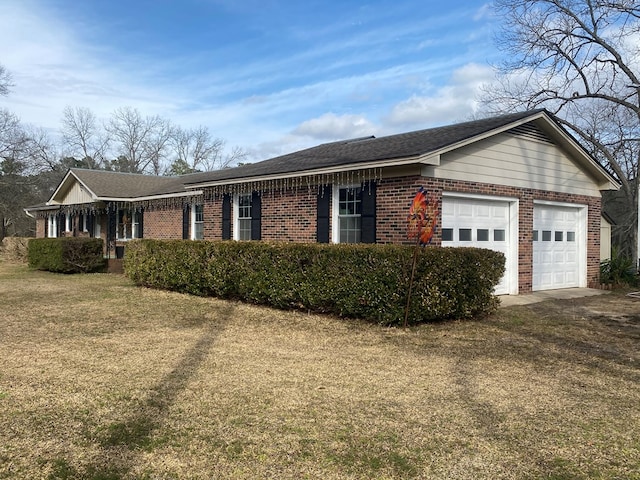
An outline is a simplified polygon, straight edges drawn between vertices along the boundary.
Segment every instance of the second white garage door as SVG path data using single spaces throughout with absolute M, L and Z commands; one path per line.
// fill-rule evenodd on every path
M 578 207 L 543 205 L 534 205 L 533 235 L 533 290 L 543 290 L 576 287 L 583 286 L 580 262 L 584 248 L 585 237 L 583 230 L 581 217 L 584 210 Z
M 475 198 L 443 197 L 442 204 L 442 245 L 452 247 L 474 247 L 491 249 L 504 253 L 506 258 L 506 272 L 500 283 L 496 286 L 495 293 L 499 294 L 518 293 L 512 287 L 517 288 L 516 281 L 511 281 L 512 271 L 518 267 L 513 263 L 515 247 L 512 237 L 513 222 L 510 201 L 494 200 L 487 200 Z

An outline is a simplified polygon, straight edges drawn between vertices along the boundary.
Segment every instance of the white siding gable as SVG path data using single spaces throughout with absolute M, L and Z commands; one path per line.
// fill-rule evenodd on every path
M 63 194 L 61 199 L 57 203 L 63 205 L 71 205 L 76 204 L 91 203 L 94 201 L 90 193 L 78 182 L 74 181 L 68 191 Z
M 442 154 L 439 166 L 425 167 L 423 173 L 428 176 L 474 182 L 544 190 L 566 193 L 599 197 L 600 193 L 597 182 L 586 174 L 563 150 L 549 141 L 535 139 L 530 136 L 503 133 Z

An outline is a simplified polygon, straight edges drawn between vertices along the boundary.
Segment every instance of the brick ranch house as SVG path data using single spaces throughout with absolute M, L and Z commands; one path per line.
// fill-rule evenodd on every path
M 69 235 L 102 237 L 105 241 L 106 255 L 121 258 L 127 241 L 134 238 L 212 240 L 251 240 L 338 243 L 344 242 L 407 243 L 406 224 L 409 205 L 418 189 L 423 186 L 441 206 L 432 244 L 446 246 L 473 246 L 498 250 L 506 255 L 506 274 L 496 289 L 497 294 L 514 294 L 547 289 L 596 286 L 599 274 L 601 222 L 601 191 L 620 188 L 616 180 L 602 168 L 546 110 L 536 110 L 378 138 L 370 137 L 328 143 L 253 164 L 178 177 L 163 177 L 71 168 L 46 204 L 25 209 L 37 219 L 37 237 Z

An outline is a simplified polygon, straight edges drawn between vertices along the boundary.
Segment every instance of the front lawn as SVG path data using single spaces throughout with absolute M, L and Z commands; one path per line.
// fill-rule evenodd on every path
M 424 325 L 406 330 L 295 312 L 284 312 L 224 301 L 137 288 L 122 276 L 95 274 L 67 276 L 28 271 L 24 266 L 0 262 L 0 478 L 48 479 L 282 478 L 579 479 L 640 479 L 640 300 L 617 294 L 503 309 L 489 319 Z

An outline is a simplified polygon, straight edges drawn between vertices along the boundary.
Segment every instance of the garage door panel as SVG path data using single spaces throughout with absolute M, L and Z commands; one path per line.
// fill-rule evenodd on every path
M 476 216 L 480 218 L 484 218 L 487 219 L 491 217 L 491 208 L 488 206 L 482 205 L 478 205 L 476 208 Z
M 457 198 L 444 198 L 442 205 L 443 246 L 485 248 L 501 252 L 509 259 L 510 255 L 510 249 L 515 247 L 510 246 L 510 209 L 508 201 Z M 509 272 L 510 266 L 506 264 L 506 272 L 501 282 L 496 288 L 495 293 L 500 294 L 509 293 Z
M 579 243 L 576 238 L 576 234 L 579 230 L 579 213 L 580 209 L 575 207 L 536 205 L 534 209 L 534 233 L 533 250 L 533 290 L 540 290 L 558 288 L 566 288 L 579 286 Z
M 508 208 L 502 207 L 500 208 L 493 208 L 492 211 L 492 215 L 494 218 L 498 218 L 502 219 L 507 220 L 509 216 L 509 213 Z
M 469 204 L 461 204 L 458 209 L 457 216 L 462 217 L 472 217 L 473 215 L 473 206 Z

